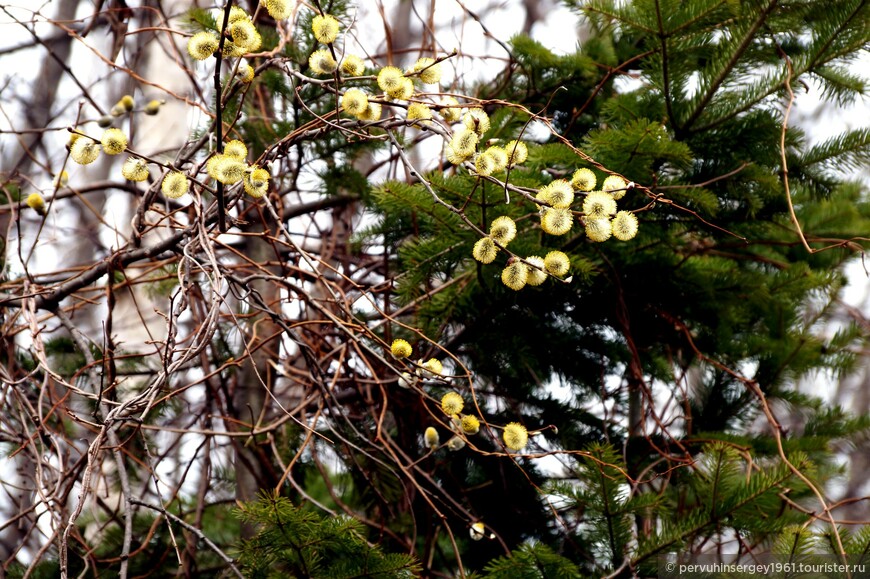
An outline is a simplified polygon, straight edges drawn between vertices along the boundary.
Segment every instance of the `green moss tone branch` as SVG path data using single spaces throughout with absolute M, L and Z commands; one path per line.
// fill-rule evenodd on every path
M 256 501 L 244 504 L 235 512 L 241 519 L 257 529 L 256 535 L 242 545 L 242 555 L 239 561 L 247 577 L 304 577 L 314 579 L 344 579 L 359 578 L 410 579 L 417 576 L 421 568 L 414 558 L 406 554 L 384 553 L 377 545 L 369 543 L 364 538 L 362 524 L 349 517 L 332 517 L 324 518 L 295 506 L 285 498 L 265 494 Z

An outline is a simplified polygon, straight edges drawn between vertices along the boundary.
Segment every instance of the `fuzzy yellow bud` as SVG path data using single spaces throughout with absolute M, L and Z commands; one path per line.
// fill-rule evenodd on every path
M 379 103 L 369 102 L 365 112 L 358 116 L 359 119 L 363 121 L 376 121 L 381 118 L 382 110 L 382 105 Z
M 442 99 L 441 104 L 445 107 L 440 110 L 440 113 L 445 122 L 450 123 L 456 122 L 460 120 L 462 112 L 462 109 L 458 107 L 459 103 L 454 97 L 447 96 Z
M 398 379 L 398 386 L 402 388 L 407 389 L 416 383 L 417 377 L 408 372 L 403 372 Z
M 69 179 L 69 175 L 66 170 L 62 170 L 60 174 L 56 176 L 54 180 L 53 179 L 53 184 L 57 187 L 65 187 L 67 184 Z
M 158 114 L 160 108 L 164 101 L 156 100 L 150 100 L 144 108 L 144 114 L 152 116 Z
M 414 87 L 413 82 L 410 78 L 402 77 L 399 81 L 398 87 L 393 90 L 386 91 L 389 97 L 396 100 L 408 100 L 414 95 Z
M 224 44 L 222 53 L 222 57 L 228 59 L 240 57 L 249 52 L 247 46 L 234 43 L 227 40 Z
M 508 155 L 508 163 L 510 166 L 521 164 L 528 158 L 528 150 L 526 145 L 522 141 L 512 140 L 505 146 L 505 150 Z
M 122 166 L 121 172 L 123 177 L 129 181 L 140 182 L 147 180 L 149 173 L 146 162 L 144 160 L 134 157 L 128 157 Z
M 617 209 L 616 200 L 608 193 L 601 191 L 594 191 L 589 193 L 584 200 L 583 205 L 583 212 L 588 219 L 595 219 L 609 217 L 615 214 Z
M 502 171 L 507 167 L 508 161 L 508 156 L 505 150 L 498 146 L 491 146 L 486 149 L 485 154 L 489 155 L 494 161 L 493 173 Z
M 230 14 L 228 19 L 228 23 L 232 24 L 240 20 L 246 20 L 250 21 L 251 19 L 250 15 L 242 8 L 238 6 L 231 6 L 230 10 Z
M 522 262 L 517 260 L 512 260 L 502 272 L 501 279 L 504 285 L 515 291 L 519 291 L 526 285 L 528 276 L 528 266 Z
M 526 282 L 528 285 L 535 286 L 541 285 L 546 280 L 547 276 L 545 269 L 544 259 L 538 256 L 530 256 L 525 259 L 528 264 L 532 264 L 528 268 L 528 274 Z
M 361 115 L 365 113 L 368 108 L 368 98 L 365 92 L 358 88 L 348 88 L 345 92 L 341 99 L 341 109 L 348 114 L 359 117 Z
M 329 51 L 324 49 L 316 51 L 309 56 L 309 65 L 313 73 L 320 75 L 333 73 L 337 69 L 337 64 Z
M 223 153 L 216 153 L 208 158 L 206 162 L 206 171 L 209 176 L 213 179 L 217 180 L 217 168 L 218 164 L 229 157 Z
M 475 260 L 485 264 L 491 263 L 496 257 L 499 249 L 490 237 L 485 237 L 478 240 L 473 247 L 472 254 Z
M 512 422 L 507 425 L 503 432 L 503 439 L 508 449 L 516 451 L 522 450 L 528 444 L 528 433 L 526 428 L 522 425 L 516 422 Z
M 616 175 L 611 175 L 606 178 L 602 184 L 602 190 L 608 193 L 616 200 L 621 199 L 625 194 L 627 185 L 624 179 Z
M 476 416 L 472 415 L 464 415 L 461 419 L 460 426 L 463 432 L 468 435 L 473 435 L 478 433 L 480 428 L 480 420 Z
M 462 118 L 464 126 L 473 131 L 480 137 L 490 129 L 490 119 L 486 112 L 480 108 L 474 108 L 469 110 L 468 110 Z
M 577 190 L 586 192 L 591 191 L 595 188 L 597 181 L 595 174 L 589 168 L 580 168 L 573 175 L 571 181 L 572 186 Z
M 456 153 L 462 155 L 470 156 L 475 152 L 479 139 L 478 135 L 470 129 L 464 127 L 459 129 L 454 133 L 449 145 L 452 146 Z
M 379 71 L 377 77 L 377 84 L 384 92 L 389 93 L 398 89 L 402 83 L 404 76 L 402 70 L 396 67 L 390 66 L 386 66 Z
M 246 145 L 242 141 L 233 139 L 227 142 L 224 146 L 224 155 L 243 162 L 247 157 L 248 151 Z
M 442 411 L 449 416 L 454 416 L 460 413 L 464 406 L 464 402 L 460 394 L 456 392 L 448 392 L 442 397 L 441 404 Z
M 255 28 L 255 33 L 246 46 L 246 52 L 251 53 L 257 52 L 261 49 L 262 45 L 262 37 L 260 33 Z
M 434 451 L 437 449 L 440 443 L 440 439 L 439 435 L 437 431 L 434 427 L 427 427 L 424 433 L 424 440 L 427 447 Z
M 549 274 L 557 277 L 561 277 L 568 273 L 570 266 L 570 259 L 564 252 L 558 251 L 551 251 L 544 257 L 544 267 Z
M 365 70 L 365 64 L 361 57 L 351 54 L 345 56 L 341 64 L 341 72 L 346 75 L 351 76 L 360 76 L 364 74 Z
M 553 235 L 563 235 L 569 232 L 573 225 L 573 216 L 570 210 L 565 208 L 549 208 L 544 209 L 541 220 L 541 227 L 547 233 Z
M 189 191 L 189 181 L 187 177 L 183 172 L 173 171 L 164 176 L 161 186 L 161 190 L 166 197 L 172 199 L 176 199 L 181 197 Z
M 78 164 L 85 165 L 92 163 L 98 158 L 100 151 L 100 145 L 88 137 L 83 137 L 76 140 L 72 145 L 70 151 L 71 158 Z
M 487 534 L 485 526 L 482 522 L 476 522 L 472 524 L 469 530 L 469 534 L 471 539 L 477 541 L 486 538 L 494 539 L 495 535 L 491 533 Z
M 443 365 L 441 361 L 435 358 L 432 358 L 422 364 L 422 365 L 429 374 L 435 376 L 441 375 L 443 371 Z
M 636 236 L 638 229 L 638 220 L 634 213 L 627 211 L 618 211 L 611 223 L 612 233 L 614 237 L 622 241 L 628 241 Z
M 455 146 L 450 142 L 445 149 L 446 157 L 447 161 L 454 165 L 460 165 L 470 158 L 474 154 L 471 152 L 457 150 Z
M 497 162 L 493 156 L 488 152 L 484 152 L 477 155 L 474 162 L 475 166 L 475 172 L 482 177 L 490 176 L 495 171 L 497 164 Z
M 431 109 L 426 104 L 420 103 L 413 103 L 409 105 L 407 112 L 407 121 L 418 121 L 419 124 L 427 124 L 427 121 L 432 118 L 433 115 Z
M 126 136 L 120 129 L 114 128 L 110 128 L 103 132 L 101 139 L 102 147 L 106 154 L 111 155 L 116 155 L 122 153 L 127 147 L 128 141 Z
M 448 450 L 455 452 L 456 451 L 460 450 L 466 446 L 466 442 L 461 438 L 457 436 L 453 436 L 448 440 L 447 444 Z
M 211 56 L 217 49 L 219 45 L 219 39 L 215 34 L 209 31 L 204 31 L 195 34 L 190 38 L 187 45 L 187 49 L 190 56 L 196 60 L 205 60 Z
M 441 65 L 431 58 L 424 57 L 417 60 L 411 71 L 419 73 L 420 80 L 425 84 L 437 84 L 441 78 Z
M 133 111 L 135 105 L 135 101 L 131 95 L 125 95 L 119 100 L 118 104 L 127 112 Z
M 568 208 L 574 200 L 574 193 L 573 188 L 568 181 L 561 179 L 557 179 L 540 189 L 535 198 L 546 203 L 553 207 L 560 208 Z
M 45 201 L 42 196 L 38 193 L 34 192 L 27 196 L 26 202 L 27 206 L 34 210 L 38 214 L 41 216 L 45 216 L 46 212 L 46 206 Z
M 492 221 L 490 228 L 490 237 L 495 241 L 504 246 L 511 242 L 515 238 L 517 230 L 516 225 L 513 219 L 507 216 L 500 216 Z
M 336 40 L 340 27 L 338 20 L 332 16 L 328 15 L 316 15 L 312 21 L 312 30 L 316 39 L 323 44 L 331 44 Z
M 255 72 L 252 66 L 246 63 L 241 63 L 238 68 L 236 74 L 241 82 L 245 84 L 249 84 L 254 80 Z
M 412 347 L 406 340 L 402 339 L 395 339 L 391 345 L 391 352 L 394 357 L 398 359 L 402 359 L 411 356 L 412 352 Z
M 228 29 L 233 42 L 238 47 L 246 49 L 246 51 L 256 43 L 256 38 L 259 34 L 254 25 L 249 19 L 239 19 L 229 25 Z
M 585 231 L 587 236 L 591 241 L 598 242 L 603 242 L 609 239 L 612 233 L 612 228 L 610 220 L 606 217 L 586 219 Z
M 276 20 L 283 20 L 288 18 L 292 12 L 292 6 L 290 0 L 261 0 L 261 4 L 264 6 L 271 17 Z
M 226 156 L 214 165 L 214 178 L 225 185 L 232 185 L 242 180 L 245 174 L 246 164 L 232 157 Z
M 254 165 L 246 173 L 244 179 L 244 189 L 247 194 L 254 198 L 261 198 L 268 192 L 268 188 L 270 175 L 267 170 Z

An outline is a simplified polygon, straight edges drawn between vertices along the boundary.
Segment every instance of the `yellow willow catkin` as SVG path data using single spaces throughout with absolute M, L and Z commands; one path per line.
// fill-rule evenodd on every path
M 440 443 L 440 439 L 439 435 L 437 431 L 434 427 L 427 427 L 424 433 L 424 439 L 426 446 L 432 450 L 436 450 Z
M 507 216 L 501 216 L 495 219 L 494 219 L 490 226 L 490 237 L 498 243 L 504 246 L 511 242 L 515 238 L 517 230 L 516 225 L 513 219 Z
M 316 15 L 312 21 L 312 30 L 316 39 L 323 44 L 332 44 L 336 39 L 340 29 L 340 25 L 337 19 L 329 14 L 324 15 Z
M 313 73 L 318 75 L 331 74 L 336 70 L 337 64 L 329 51 L 325 49 L 321 49 L 316 51 L 309 56 L 309 65 Z
M 224 155 L 240 161 L 247 159 L 248 150 L 246 145 L 241 140 L 229 140 L 224 146 Z
M 205 60 L 210 57 L 217 49 L 219 45 L 219 40 L 216 34 L 207 31 L 194 34 L 188 41 L 187 48 L 189 55 L 196 60 Z
M 469 435 L 473 435 L 478 433 L 480 428 L 480 420 L 476 416 L 472 415 L 464 415 L 461 420 L 460 424 L 461 428 L 464 433 Z
M 486 112 L 482 109 L 478 108 L 474 108 L 467 111 L 462 120 L 463 123 L 468 129 L 473 131 L 480 137 L 490 129 L 490 119 Z
M 377 84 L 385 93 L 398 89 L 404 76 L 404 74 L 401 69 L 391 66 L 386 66 L 380 70 L 377 76 Z
M 577 190 L 584 192 L 592 191 L 595 187 L 597 181 L 594 173 L 589 168 L 581 168 L 574 172 L 571 181 L 572 186 Z
M 595 219 L 612 216 L 616 213 L 617 207 L 616 200 L 608 193 L 601 191 L 593 191 L 588 194 L 584 200 L 583 205 L 583 211 L 588 219 Z
M 522 425 L 513 421 L 505 427 L 503 434 L 503 439 L 507 448 L 516 451 L 522 450 L 528 444 L 528 433 L 526 428 Z
M 359 116 L 366 112 L 369 104 L 367 95 L 360 88 L 351 88 L 346 90 L 341 99 L 341 109 L 348 114 L 355 116 Z
M 605 217 L 600 218 L 588 219 L 586 221 L 585 231 L 587 236 L 591 241 L 598 242 L 603 242 L 607 240 L 611 237 L 612 231 L 611 223 L 609 219 Z
M 406 117 L 408 121 L 415 121 L 420 124 L 427 124 L 427 121 L 431 119 L 433 115 L 431 110 L 425 103 L 411 103 L 408 108 Z
M 434 59 L 426 57 L 422 57 L 417 61 L 412 69 L 413 72 L 419 73 L 419 77 L 424 84 L 436 84 L 440 82 L 442 74 L 440 64 L 436 63 Z
M 147 164 L 144 160 L 134 157 L 128 157 L 122 166 L 122 176 L 129 181 L 140 182 L 147 180 L 149 173 Z
M 391 345 L 391 351 L 392 355 L 398 359 L 406 358 L 412 355 L 412 348 L 409 342 L 403 339 L 395 339 Z
M 509 165 L 516 165 L 524 163 L 528 156 L 528 150 L 526 145 L 522 141 L 512 140 L 504 147 L 508 155 Z
M 557 277 L 561 277 L 568 273 L 570 266 L 570 259 L 563 251 L 551 251 L 544 257 L 544 267 L 549 274 Z
M 574 193 L 573 188 L 568 181 L 561 179 L 557 179 L 540 189 L 535 198 L 546 203 L 556 208 L 566 208 L 570 206 L 574 199 Z
M 475 168 L 475 172 L 482 177 L 490 176 L 495 170 L 497 166 L 497 163 L 493 155 L 488 152 L 484 152 L 477 155 L 474 160 Z
M 636 236 L 638 229 L 638 220 L 635 214 L 628 211 L 619 211 L 615 216 L 611 222 L 612 233 L 614 237 L 622 241 L 628 241 Z
M 492 239 L 488 237 L 484 237 L 476 242 L 473 248 L 472 254 L 474 259 L 484 264 L 488 264 L 495 260 L 499 250 L 498 248 Z
M 458 107 L 459 103 L 454 97 L 448 96 L 441 99 L 441 104 L 444 108 L 440 109 L 440 113 L 445 122 L 452 123 L 459 121 L 461 117 L 462 109 Z
M 358 55 L 349 54 L 344 57 L 340 68 L 342 73 L 349 76 L 360 76 L 364 74 L 365 70 L 365 65 L 362 59 Z
M 561 208 L 549 208 L 544 210 L 541 220 L 541 226 L 544 231 L 551 235 L 563 235 L 569 232 L 573 225 L 573 215 L 569 209 Z
M 460 413 L 464 406 L 464 401 L 459 393 L 450 391 L 442 397 L 441 404 L 442 411 L 449 416 L 453 416 Z
M 502 271 L 501 278 L 503 284 L 513 290 L 518 291 L 526 285 L 528 276 L 528 267 L 520 261 L 513 261 Z
M 34 210 L 38 214 L 41 216 L 45 216 L 46 212 L 46 204 L 44 198 L 38 193 L 35 192 L 28 195 L 26 202 L 27 206 Z
M 486 149 L 485 153 L 493 158 L 495 165 L 493 169 L 493 173 L 502 171 L 507 167 L 508 161 L 508 156 L 506 152 L 502 147 L 496 146 L 491 146 Z
M 261 4 L 264 6 L 271 17 L 276 20 L 283 20 L 288 18 L 292 13 L 292 4 L 287 0 L 261 0 Z
M 175 171 L 167 174 L 164 178 L 161 185 L 161 190 L 166 197 L 172 199 L 176 199 L 181 197 L 189 191 L 189 182 L 186 175 L 183 173 Z
M 86 165 L 92 163 L 99 157 L 100 149 L 100 145 L 88 137 L 82 137 L 75 140 L 72 144 L 70 150 L 70 156 L 77 164 Z
M 624 179 L 615 175 L 611 175 L 606 178 L 602 184 L 602 190 L 609 193 L 615 200 L 621 199 L 626 193 L 626 189 L 627 185 Z
M 544 271 L 545 267 L 544 259 L 538 256 L 528 256 L 525 260 L 530 266 L 528 267 L 527 284 L 533 286 L 537 286 L 542 284 L 546 280 L 547 276 L 546 272 Z
M 101 142 L 103 150 L 107 155 L 116 155 L 122 153 L 127 147 L 128 141 L 126 136 L 120 129 L 114 128 L 110 128 L 105 131 L 101 137 Z

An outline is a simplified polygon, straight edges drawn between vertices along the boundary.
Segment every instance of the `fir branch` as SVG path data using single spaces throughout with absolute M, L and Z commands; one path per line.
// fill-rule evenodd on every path
M 713 81 L 707 86 L 705 92 L 685 122 L 675 127 L 678 134 L 684 134 L 689 131 L 704 111 L 719 88 L 740 60 L 747 49 L 751 46 L 756 34 L 778 3 L 778 0 L 770 0 L 767 5 L 745 33 L 741 41 Z

